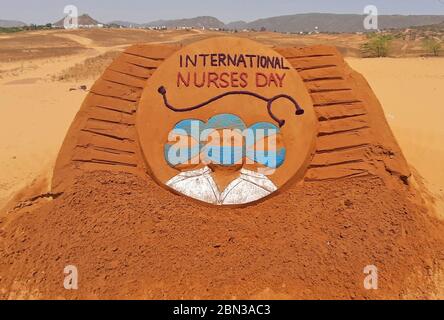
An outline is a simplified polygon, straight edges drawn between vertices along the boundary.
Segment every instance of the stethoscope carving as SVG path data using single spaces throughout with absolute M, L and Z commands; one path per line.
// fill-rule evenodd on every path
M 195 110 L 204 107 L 209 104 L 230 95 L 246 95 L 254 97 L 266 102 L 267 102 L 267 109 L 269 114 L 272 119 L 278 123 L 279 127 L 283 127 L 285 124 L 285 120 L 277 118 L 272 111 L 272 104 L 277 100 L 282 99 L 286 99 L 293 103 L 296 109 L 295 115 L 303 115 L 305 111 L 300 106 L 294 98 L 286 94 L 282 94 L 275 96 L 271 98 L 267 98 L 263 96 L 253 92 L 247 91 L 231 91 L 221 94 L 210 99 L 197 105 L 187 108 L 180 109 L 173 106 L 168 102 L 167 96 L 167 92 L 166 87 L 162 86 L 158 88 L 158 93 L 162 95 L 165 106 L 171 110 L 177 112 L 186 112 Z

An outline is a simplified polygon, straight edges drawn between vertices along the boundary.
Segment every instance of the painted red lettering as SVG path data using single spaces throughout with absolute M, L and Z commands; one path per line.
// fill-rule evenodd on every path
M 231 85 L 234 89 L 235 88 L 239 87 L 239 80 L 238 75 L 240 75 L 236 72 L 231 72 Z
M 217 82 L 219 78 L 218 74 L 214 72 L 209 72 L 208 75 L 208 88 L 210 88 L 213 83 L 216 88 L 219 88 L 219 86 Z
M 240 86 L 243 88 L 247 87 L 248 83 L 248 74 L 246 73 L 241 73 L 240 76 L 241 81 Z
M 178 72 L 177 81 L 177 87 L 181 87 L 181 82 L 184 86 L 189 87 L 190 81 L 190 73 L 187 73 L 187 78 L 185 79 L 181 73 L 182 72 Z
M 228 73 L 224 72 L 222 74 L 221 72 L 220 79 L 220 87 L 223 88 L 228 88 L 230 85 L 229 79 L 230 75 Z
M 282 74 L 281 76 L 278 74 L 276 74 L 276 76 L 279 82 L 279 87 L 283 87 L 283 82 L 286 76 L 286 73 Z
M 266 87 L 268 83 L 267 76 L 265 74 L 261 73 L 257 73 L 256 76 L 256 87 Z

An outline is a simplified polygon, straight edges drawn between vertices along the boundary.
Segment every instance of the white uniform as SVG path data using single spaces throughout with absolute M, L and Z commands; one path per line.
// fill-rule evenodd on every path
M 262 174 L 244 169 L 241 169 L 239 177 L 232 181 L 221 194 L 211 174 L 212 170 L 208 167 L 205 168 L 193 171 L 183 172 L 168 181 L 167 185 L 177 191 L 189 197 L 209 203 L 219 205 L 234 205 L 250 203 L 265 197 L 277 190 L 277 188 L 272 181 Z

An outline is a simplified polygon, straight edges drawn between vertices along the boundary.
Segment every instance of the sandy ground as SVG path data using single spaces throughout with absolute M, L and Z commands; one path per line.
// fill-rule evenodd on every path
M 76 257 L 90 287 L 85 290 L 97 294 L 88 298 L 125 296 L 130 291 L 137 297 L 160 298 L 191 296 L 197 297 L 204 292 L 210 297 L 222 288 L 229 292 L 230 284 L 241 297 L 248 297 L 259 288 L 268 288 L 255 298 L 276 298 L 278 293 L 268 292 L 269 288 L 293 288 L 289 295 L 278 298 L 314 298 L 325 297 L 346 298 L 429 297 L 430 291 L 422 272 L 433 275 L 433 282 L 442 283 L 442 273 L 435 270 L 438 253 L 442 245 L 434 236 L 443 234 L 437 221 L 420 210 L 400 193 L 374 180 L 342 181 L 308 185 L 281 196 L 281 201 L 265 203 L 241 213 L 234 210 L 212 215 L 186 201 L 179 206 L 185 215 L 176 215 L 177 206 L 172 194 L 154 184 L 149 188 L 132 176 L 94 173 L 77 182 L 75 191 L 48 212 L 27 212 L 16 219 L 17 225 L 8 225 L 8 233 L 0 234 L 6 239 L 1 264 L 13 279 L 28 279 L 7 290 L 11 297 L 44 280 L 47 286 L 42 287 L 52 297 L 59 293 L 58 271 Z M 1 207 L 22 189 L 47 192 L 55 160 L 66 133 L 87 92 L 77 89 L 81 85 L 91 86 L 112 54 L 137 41 L 159 43 L 178 41 L 187 42 L 212 35 L 182 32 L 169 34 L 133 33 L 130 41 L 125 40 L 125 32 L 117 32 L 114 38 L 88 31 L 51 33 L 48 43 L 39 44 L 48 34 L 39 33 L 31 46 L 24 40 L 23 59 L 1 60 L 15 50 L 20 40 L 14 37 L 0 37 L 0 223 L 5 211 Z M 444 146 L 442 142 L 444 129 L 441 123 L 444 76 L 444 59 L 403 58 L 393 59 L 365 59 L 347 58 L 348 63 L 365 76 L 383 105 L 388 121 L 415 174 L 414 180 L 444 219 Z M 361 282 L 361 267 L 374 259 L 380 261 L 386 273 L 384 288 L 377 296 L 352 292 L 347 281 Z M 255 32 L 248 36 L 271 45 L 277 40 Z M 229 265 L 225 278 L 243 280 L 225 283 L 220 275 L 220 265 Z M 280 36 L 282 45 L 297 45 L 292 37 Z M 126 285 L 106 280 L 124 274 Z M 98 194 L 97 199 L 78 205 L 92 193 Z M 106 214 L 118 211 L 122 219 L 112 219 Z M 253 265 L 244 263 L 252 256 L 260 256 Z M 195 251 L 204 252 L 207 259 L 196 259 Z M 143 214 L 148 206 L 153 208 L 154 216 Z M 418 291 L 403 291 L 406 283 Z M 337 188 L 346 192 L 340 195 L 330 191 Z M 191 258 L 176 264 L 178 256 Z M 344 42 L 349 38 L 339 37 L 333 43 Z M 60 47 L 52 52 L 50 41 Z M 3 40 L 10 41 L 7 50 L 2 45 Z M 26 274 L 37 268 L 31 279 Z M 287 259 L 291 254 L 299 258 L 295 260 Z M 206 279 L 214 279 L 209 288 Z M 259 245 L 251 247 L 252 238 Z M 143 292 L 136 291 L 142 282 Z M 319 212 L 320 198 L 324 209 Z M 109 195 L 118 200 L 109 202 Z M 282 243 L 290 244 L 284 251 Z M 39 201 L 51 201 L 44 196 Z M 102 266 L 112 266 L 104 272 Z M 249 217 L 256 217 L 252 225 Z M 268 247 L 268 255 L 261 250 Z M 93 213 L 84 215 L 85 209 Z M 291 215 L 299 211 L 305 214 Z
M 435 207 L 439 215 L 444 217 L 444 128 L 442 121 L 444 114 L 442 103 L 444 99 L 444 58 L 414 58 L 396 59 L 384 58 L 382 59 L 347 59 L 348 63 L 356 70 L 364 75 L 383 105 L 387 119 L 409 163 L 413 167 L 418 184 L 423 182 L 435 200 Z
M 50 177 L 56 156 L 70 124 L 87 93 L 81 90 L 69 91 L 82 85 L 92 86 L 93 78 L 77 80 L 60 81 L 54 80 L 66 70 L 82 63 L 86 60 L 114 51 L 119 51 L 126 47 L 123 33 L 115 37 L 111 43 L 108 37 L 95 38 L 96 34 L 89 34 L 90 31 L 82 31 L 76 34 L 68 32 L 50 33 L 51 39 L 62 39 L 61 46 L 69 44 L 64 53 L 69 55 L 5 62 L 0 62 L 0 144 L 0 208 L 17 192 L 39 178 Z M 348 58 L 347 60 L 354 68 L 365 76 L 381 101 L 391 126 L 409 162 L 417 173 L 416 180 L 426 186 L 435 199 L 438 211 L 444 216 L 444 172 L 442 168 L 444 161 L 444 127 L 441 123 L 442 110 L 441 103 L 444 99 L 444 91 L 440 90 L 444 84 L 444 59 L 402 58 L 366 59 Z M 186 41 L 210 35 L 191 33 L 176 33 L 168 35 L 139 32 L 130 42 L 142 41 L 146 39 L 156 43 L 176 41 Z M 11 36 L 1 36 L 6 41 L 11 41 L 11 51 L 18 40 Z M 294 45 L 294 40 L 281 37 L 285 45 Z M 253 34 L 251 37 L 263 42 L 264 34 Z
M 124 39 L 125 33 L 113 41 L 106 34 L 95 38 L 83 30 L 76 34 L 69 32 L 37 32 L 30 35 L 22 34 L 15 36 L 2 36 L 0 40 L 13 41 L 1 47 L 0 53 L 9 50 L 15 50 L 13 54 L 20 54 L 24 52 L 35 51 L 33 57 L 38 56 L 40 50 L 51 48 L 51 44 L 59 49 L 63 49 L 63 56 L 57 56 L 59 50 L 45 52 L 44 59 L 0 60 L 0 137 L 0 208 L 4 207 L 17 192 L 34 183 L 34 192 L 47 193 L 56 157 L 65 135 L 87 92 L 82 90 L 70 90 L 85 85 L 89 88 L 107 65 L 91 68 L 91 65 L 85 65 L 86 61 L 97 58 L 112 52 L 121 51 L 133 42 L 143 41 L 144 37 L 152 43 L 166 43 L 186 40 L 190 38 L 201 36 L 201 32 L 179 32 L 163 37 L 143 32 L 130 34 L 136 39 L 127 38 L 126 45 Z M 37 49 L 33 49 L 37 38 L 41 43 Z M 22 51 L 17 47 L 23 36 Z M 72 70 L 76 73 L 74 76 L 66 74 Z M 62 39 L 61 43 L 53 39 Z M 65 78 L 64 82 L 59 80 Z
M 72 87 L 76 87 L 77 83 L 59 83 L 47 81 L 40 78 L 24 78 L 12 80 L 8 79 L 0 83 L 0 134 L 1 138 L 0 143 L 0 205 L 10 198 L 15 192 L 24 187 L 40 176 L 47 176 L 52 171 L 52 167 L 66 132 L 87 92 L 79 91 L 68 91 Z
M 80 82 L 72 80 L 67 82 L 54 81 L 54 79 L 71 67 L 112 50 L 117 50 L 121 47 L 105 47 L 95 46 L 91 40 L 78 36 L 66 34 L 61 36 L 77 42 L 86 48 L 80 54 L 36 60 L 4 62 L 0 64 L 0 134 L 1 138 L 0 143 L 0 207 L 7 203 L 15 193 L 32 183 L 43 183 L 49 181 L 56 157 L 65 135 L 87 92 L 80 90 L 69 91 L 82 85 L 92 86 L 94 79 L 85 79 Z M 44 193 L 45 185 L 42 190 Z

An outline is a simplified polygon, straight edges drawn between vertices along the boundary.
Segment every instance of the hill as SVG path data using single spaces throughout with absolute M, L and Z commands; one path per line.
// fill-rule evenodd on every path
M 226 24 L 215 17 L 209 16 L 202 16 L 191 18 L 167 20 L 158 20 L 146 23 L 136 23 L 128 21 L 115 20 L 107 24 L 121 26 L 129 28 L 133 27 L 137 28 L 146 27 L 166 27 L 171 29 L 178 28 L 194 28 L 242 30 L 244 29 L 257 30 L 265 29 L 269 31 L 286 32 L 294 33 L 303 32 L 312 32 L 316 30 L 323 32 L 343 33 L 358 32 L 365 32 L 363 25 L 365 16 L 357 14 L 338 14 L 316 13 L 306 13 L 271 17 L 267 18 L 259 19 L 250 22 L 240 21 L 235 21 Z M 407 16 L 399 15 L 379 15 L 379 29 L 386 29 L 423 28 L 436 30 L 437 29 L 441 30 L 444 24 L 444 15 L 411 15 Z M 80 26 L 96 26 L 102 24 L 87 14 L 79 16 L 78 21 Z M 8 20 L 0 20 L 0 27 L 6 28 L 27 26 L 24 22 Z M 55 27 L 63 27 L 64 22 L 64 18 L 54 23 Z
M 102 24 L 87 14 L 84 14 L 78 17 L 78 22 L 79 26 L 96 26 L 100 24 Z M 63 27 L 64 25 L 64 19 L 66 18 L 62 18 L 62 19 L 54 23 L 54 26 L 59 27 Z
M 183 27 L 190 28 L 214 28 L 236 30 L 250 29 L 251 30 L 258 30 L 265 29 L 269 31 L 288 32 L 294 33 L 303 32 L 309 32 L 317 30 L 321 32 L 336 32 L 340 33 L 355 32 L 365 32 L 363 24 L 365 16 L 357 14 L 337 14 L 315 13 L 306 13 L 272 17 L 255 20 L 251 22 L 239 21 L 230 22 L 226 24 L 215 17 L 209 16 L 203 16 L 187 19 L 165 20 L 158 20 L 143 24 L 139 24 L 125 21 L 114 21 L 109 23 L 129 27 L 159 27 L 164 26 L 168 28 L 179 28 Z M 408 16 L 398 15 L 379 15 L 379 29 L 399 29 L 419 26 L 434 25 L 444 22 L 444 15 L 412 15 Z
M 121 26 L 127 28 L 135 28 L 142 27 L 142 24 L 132 22 L 128 21 L 115 20 L 107 23 L 109 25 L 114 25 Z
M 364 16 L 356 14 L 334 14 L 312 13 L 300 14 L 281 16 L 256 20 L 245 25 L 244 28 L 260 30 L 261 28 L 265 28 L 270 31 L 287 32 L 307 32 L 314 31 L 316 26 L 320 32 L 361 32 L 366 31 L 363 26 Z M 390 15 L 379 15 L 379 29 L 405 28 L 415 26 L 428 25 L 444 22 L 444 16 L 432 15 L 418 15 L 412 16 Z
M 425 31 L 443 32 L 444 32 L 444 20 L 443 22 L 436 24 L 420 26 L 413 27 L 412 29 L 416 30 Z
M 242 21 L 233 21 L 235 22 L 231 22 L 227 24 L 226 23 L 226 28 L 232 30 L 242 30 L 248 27 L 248 22 Z
M 8 20 L 0 20 L 0 28 L 9 28 L 18 27 L 22 27 L 26 26 L 26 23 L 20 21 Z
M 224 23 L 218 19 L 214 17 L 208 16 L 202 16 L 188 19 L 166 20 L 159 20 L 151 22 L 143 25 L 149 27 L 159 27 L 164 26 L 168 28 L 192 27 L 199 28 L 219 28 L 221 29 L 226 27 Z

